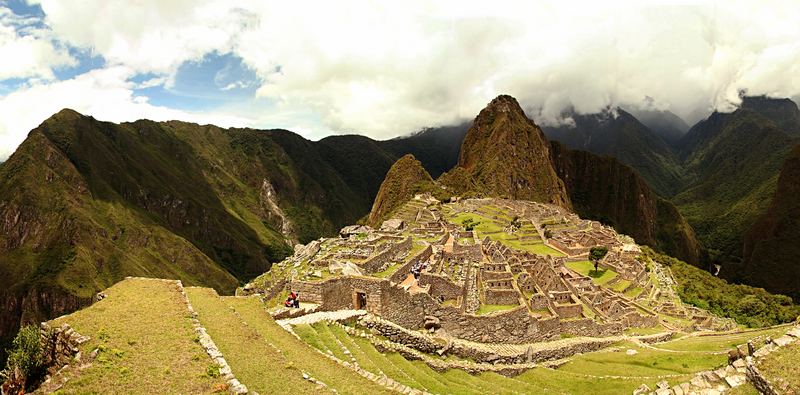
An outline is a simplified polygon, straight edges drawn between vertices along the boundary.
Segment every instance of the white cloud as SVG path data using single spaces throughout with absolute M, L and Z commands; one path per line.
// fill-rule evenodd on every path
M 0 80 L 15 78 L 35 78 L 50 79 L 54 77 L 52 70 L 54 67 L 74 65 L 75 61 L 69 54 L 66 49 L 56 47 L 52 41 L 47 30 L 31 26 L 32 21 L 14 14 L 10 9 L 0 6 L 0 60 Z
M 221 113 L 246 114 L 259 126 L 299 127 L 313 137 L 334 130 L 387 138 L 427 126 L 445 124 L 472 117 L 492 98 L 501 93 L 514 94 L 539 123 L 556 122 L 562 109 L 571 105 L 579 112 L 594 112 L 616 105 L 644 105 L 670 110 L 692 121 L 714 109 L 728 110 L 738 103 L 738 91 L 784 97 L 800 95 L 800 10 L 795 0 L 751 2 L 726 1 L 652 2 L 615 1 L 611 2 L 509 1 L 500 5 L 486 2 L 444 1 L 367 2 L 363 1 L 301 2 L 246 0 L 211 0 L 200 3 L 193 0 L 35 0 L 42 5 L 48 25 L 60 41 L 102 55 L 111 67 L 122 66 L 131 73 L 152 73 L 167 86 L 181 63 L 200 60 L 206 53 L 234 54 L 260 78 L 257 96 L 245 109 L 225 108 Z M 147 106 L 146 99 L 133 99 L 129 86 L 110 90 L 127 94 L 126 105 Z M 232 88 L 248 82 L 226 80 L 219 88 Z M 98 89 L 99 103 L 109 91 Z M 87 107 L 93 98 L 83 95 Z
M 135 95 L 133 89 L 136 85 L 128 80 L 133 74 L 131 69 L 121 66 L 87 72 L 72 79 L 48 83 L 36 83 L 0 98 L 0 160 L 7 158 L 25 138 L 29 132 L 50 116 L 64 108 L 69 108 L 105 121 L 121 122 L 145 118 L 160 121 L 177 119 L 204 124 L 214 124 L 225 127 L 236 126 L 252 126 L 254 121 L 245 117 L 219 112 L 208 112 L 196 113 L 177 110 L 149 104 L 146 97 Z

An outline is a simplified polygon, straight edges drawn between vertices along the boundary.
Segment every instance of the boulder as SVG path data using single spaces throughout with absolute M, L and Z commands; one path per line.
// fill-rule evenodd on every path
M 403 229 L 404 225 L 404 221 L 400 219 L 396 218 L 392 218 L 394 219 L 390 219 L 383 222 L 380 229 L 382 230 L 391 231 L 398 231 Z

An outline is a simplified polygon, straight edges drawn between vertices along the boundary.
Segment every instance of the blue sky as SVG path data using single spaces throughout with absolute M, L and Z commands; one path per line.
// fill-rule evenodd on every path
M 431 1 L 378 2 L 351 0 L 321 2 L 261 0 L 0 0 L 0 161 L 12 153 L 31 129 L 65 106 L 103 120 L 119 122 L 145 118 L 156 120 L 177 119 L 226 127 L 286 128 L 313 140 L 337 133 L 357 133 L 383 140 L 427 127 L 451 124 L 472 118 L 497 94 L 513 94 L 538 124 L 563 124 L 562 110 L 569 107 L 586 114 L 612 106 L 651 107 L 674 112 L 692 124 L 714 110 L 731 111 L 739 102 L 739 91 L 781 97 L 797 97 L 800 87 L 800 9 L 794 0 L 738 1 L 640 1 L 578 2 L 508 0 L 502 8 L 484 1 Z

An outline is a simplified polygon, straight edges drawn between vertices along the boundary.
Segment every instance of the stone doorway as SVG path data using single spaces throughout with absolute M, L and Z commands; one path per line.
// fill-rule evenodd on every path
M 356 291 L 354 297 L 354 301 L 355 309 L 359 310 L 363 310 L 366 309 L 367 301 L 366 293 L 364 292 L 360 292 Z

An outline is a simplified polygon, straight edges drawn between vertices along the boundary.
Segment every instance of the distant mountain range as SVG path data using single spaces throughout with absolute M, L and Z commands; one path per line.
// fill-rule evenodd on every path
M 786 208 L 799 197 L 776 190 L 780 174 L 787 172 L 787 155 L 800 141 L 800 111 L 795 103 L 788 99 L 773 99 L 763 97 L 744 97 L 740 108 L 731 113 L 715 112 L 682 134 L 682 122 L 676 121 L 674 114 L 663 112 L 638 112 L 641 123 L 630 113 L 620 110 L 588 115 L 573 115 L 575 127 L 544 128 L 550 138 L 560 141 L 570 147 L 613 156 L 635 169 L 656 191 L 673 202 L 692 226 L 708 253 L 705 262 L 722 265 L 721 275 L 731 280 L 746 282 L 800 298 L 800 284 L 795 279 L 791 286 L 778 276 L 782 269 L 788 274 L 798 266 L 784 250 L 765 255 L 763 248 L 754 254 L 755 245 L 767 245 L 766 237 L 760 234 L 765 223 L 776 224 L 775 219 L 763 219 L 779 212 L 786 213 L 786 221 L 795 221 L 797 213 Z M 779 232 L 782 239 L 795 237 L 791 227 L 771 227 L 771 232 Z M 784 185 L 792 182 L 785 176 Z M 752 244 L 746 247 L 746 239 Z
M 159 123 L 145 120 L 120 124 L 106 123 L 70 110 L 63 110 L 39 125 L 0 169 L 0 275 L 4 280 L 1 337 L 8 338 L 22 322 L 34 322 L 65 313 L 90 302 L 96 292 L 129 275 L 179 278 L 187 284 L 209 285 L 226 294 L 292 252 L 292 245 L 335 234 L 340 228 L 367 217 L 386 174 L 397 159 L 409 153 L 418 158 L 425 171 L 437 177 L 445 172 L 464 171 L 485 189 L 515 197 L 546 200 L 574 207 L 580 214 L 605 220 L 641 241 L 689 261 L 699 260 L 693 234 L 671 205 L 659 199 L 633 171 L 613 159 L 552 148 L 538 127 L 526 117 L 513 98 L 504 97 L 483 111 L 474 124 L 425 130 L 409 136 L 381 142 L 361 136 L 332 136 L 314 143 L 286 130 L 224 129 L 175 121 Z M 602 170 L 603 184 L 591 183 Z

